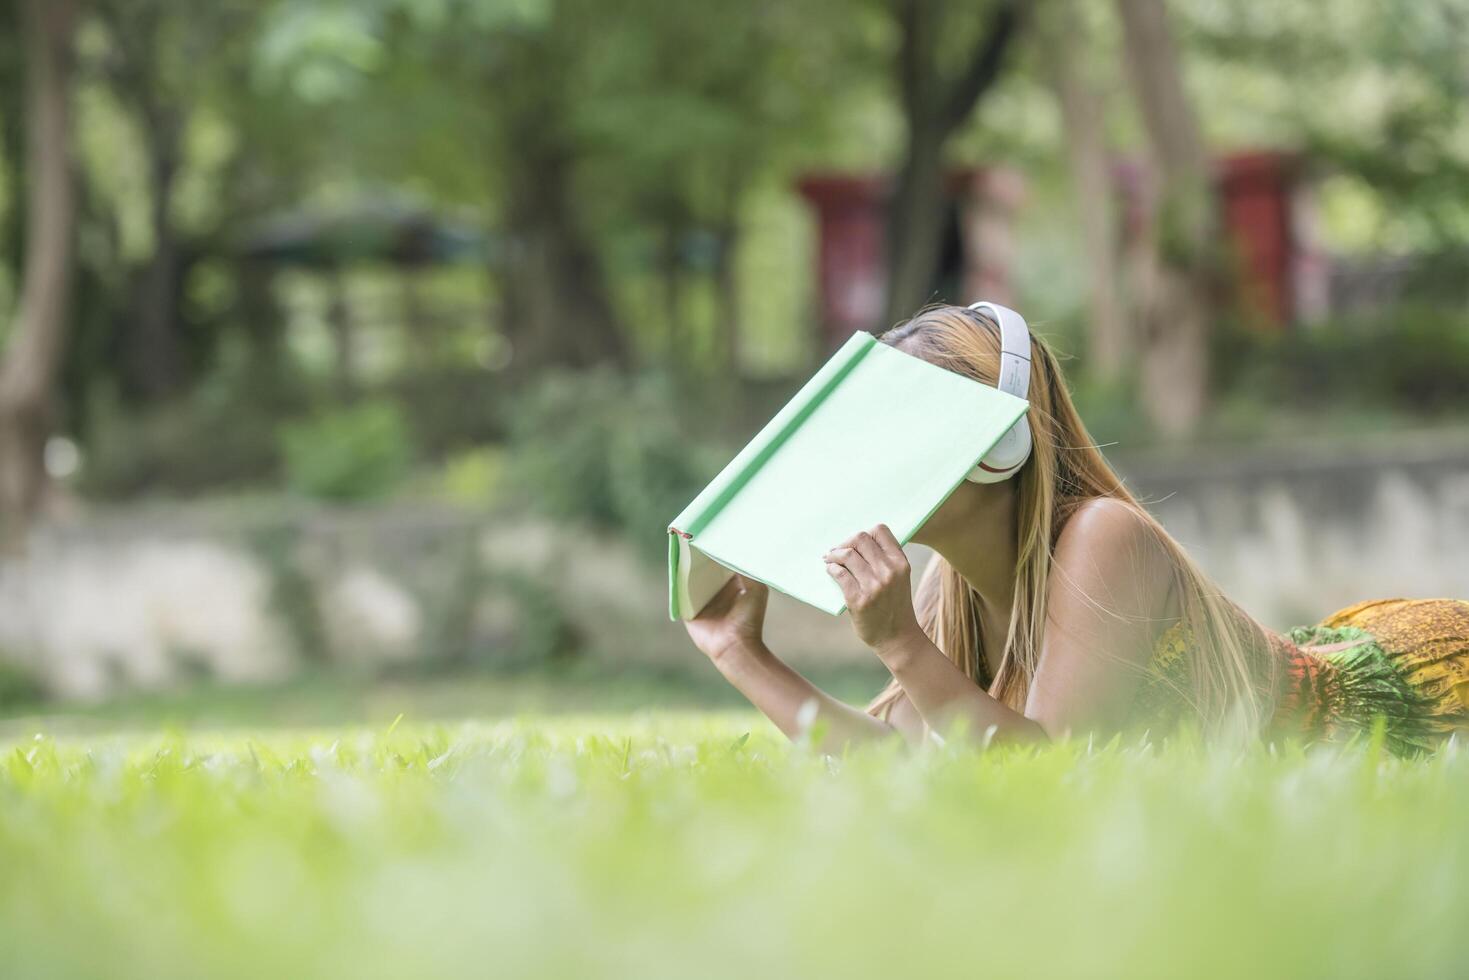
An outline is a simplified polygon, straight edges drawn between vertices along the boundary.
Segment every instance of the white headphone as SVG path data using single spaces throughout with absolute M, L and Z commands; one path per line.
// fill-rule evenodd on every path
M 996 388 L 1022 399 L 1027 399 L 1030 371 L 1031 337 L 1025 320 L 1018 312 L 998 304 L 982 301 L 971 304 L 967 309 L 986 313 L 998 324 L 1001 336 L 1000 370 Z M 991 484 L 1002 482 L 1017 473 L 1031 453 L 1032 437 L 1027 417 L 1023 415 L 1012 428 L 988 451 L 966 477 L 969 482 Z

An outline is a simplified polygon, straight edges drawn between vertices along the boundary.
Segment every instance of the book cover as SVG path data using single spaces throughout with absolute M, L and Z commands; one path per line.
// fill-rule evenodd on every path
M 871 334 L 857 333 L 847 341 L 669 526 L 670 618 L 691 618 L 735 571 L 835 615 L 846 608 L 840 589 L 826 572 L 821 555 L 854 533 L 885 522 L 904 545 L 979 460 L 1026 411 L 1027 402 L 879 343 Z

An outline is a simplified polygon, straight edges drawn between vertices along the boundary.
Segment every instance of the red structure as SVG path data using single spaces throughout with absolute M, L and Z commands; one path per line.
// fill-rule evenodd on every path
M 1303 227 L 1310 213 L 1302 160 L 1294 154 L 1274 151 L 1245 151 L 1221 156 L 1215 160 L 1213 181 L 1222 229 L 1227 237 L 1240 308 L 1257 327 L 1278 328 L 1319 314 L 1325 301 L 1326 262 L 1312 249 L 1310 227 Z M 1123 207 L 1123 252 L 1127 252 L 1147 234 L 1152 204 L 1148 194 L 1149 184 L 1147 170 L 1134 162 L 1119 163 L 1114 174 Z
M 880 329 L 886 289 L 886 211 L 891 182 L 881 175 L 822 175 L 809 176 L 798 183 L 798 189 L 815 211 L 819 228 L 818 273 L 823 338 L 828 348 L 835 348 L 855 331 Z M 1012 220 L 1024 196 L 1024 180 L 1017 172 L 1001 168 L 976 168 L 948 173 L 945 184 L 951 205 L 950 220 L 942 232 L 946 235 L 945 264 L 935 288 L 953 300 L 977 295 L 1003 302 L 1011 301 Z
M 882 176 L 815 175 L 799 181 L 798 189 L 815 210 L 819 226 L 818 279 L 822 332 L 825 346 L 833 349 L 855 331 L 872 329 L 882 315 L 886 275 L 886 205 L 890 182 Z
M 1234 253 L 1236 281 L 1239 285 L 1241 304 L 1254 321 L 1278 328 L 1297 319 L 1295 260 L 1300 247 L 1297 238 L 1293 207 L 1300 169 L 1298 157 L 1284 153 L 1263 151 L 1231 154 L 1217 161 L 1215 179 L 1223 225 Z
M 1251 150 L 1219 157 L 1213 177 L 1222 224 L 1233 254 L 1241 306 L 1255 324 L 1276 328 L 1319 313 L 1325 300 L 1325 263 L 1310 247 L 1306 190 L 1300 159 L 1295 154 Z M 798 189 L 815 211 L 819 230 L 818 275 L 823 338 L 827 347 L 835 347 L 854 331 L 878 329 L 883 309 L 886 272 L 886 206 L 890 182 L 884 176 L 816 174 L 799 181 Z M 957 268 L 946 269 L 935 287 L 952 299 L 982 296 L 1003 302 L 1011 299 L 1014 215 L 1024 199 L 1023 176 L 1006 168 L 977 168 L 949 173 L 946 183 L 953 205 L 953 223 L 944 233 L 958 235 Z M 1146 170 L 1135 163 L 1122 163 L 1116 172 L 1123 256 L 1148 233 L 1150 203 Z

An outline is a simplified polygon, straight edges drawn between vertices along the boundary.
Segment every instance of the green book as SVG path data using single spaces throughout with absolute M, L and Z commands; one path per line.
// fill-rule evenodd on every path
M 821 556 L 853 534 L 884 522 L 904 545 L 998 440 L 1024 415 L 1028 402 L 881 344 L 871 334 L 858 333 L 848 340 L 669 526 L 670 619 L 691 619 L 736 571 L 836 616 L 846 608 L 841 590 L 827 573 Z

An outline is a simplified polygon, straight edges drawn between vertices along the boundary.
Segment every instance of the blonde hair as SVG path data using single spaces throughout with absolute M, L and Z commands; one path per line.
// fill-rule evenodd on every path
M 1225 598 L 1182 548 L 1131 494 L 1090 437 L 1073 404 L 1054 353 L 1042 339 L 1033 335 L 1028 418 L 1034 440 L 1032 454 L 1015 478 L 1018 528 L 1016 582 L 1008 633 L 994 678 L 987 678 L 979 596 L 949 563 L 936 553 L 926 567 L 915 596 L 916 612 L 926 634 L 966 675 L 1011 709 L 1022 711 L 1038 662 L 1044 635 L 1053 550 L 1064 523 L 1081 504 L 1098 497 L 1122 501 L 1137 512 L 1170 559 L 1181 620 L 1191 629 L 1196 650 L 1186 687 L 1175 692 L 1206 727 L 1216 727 L 1228 720 L 1259 730 L 1273 696 L 1274 670 L 1260 668 L 1271 641 L 1263 629 Z M 931 306 L 882 336 L 882 341 L 948 370 L 994 385 L 999 370 L 999 327 L 987 316 L 960 306 Z M 871 702 L 867 711 L 885 719 L 902 692 L 895 680 Z

